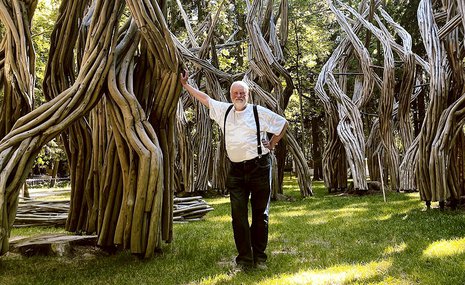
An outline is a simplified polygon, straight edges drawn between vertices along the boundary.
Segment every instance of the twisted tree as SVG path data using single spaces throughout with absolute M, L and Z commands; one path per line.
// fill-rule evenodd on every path
M 464 135 L 463 105 L 465 74 L 464 62 L 465 52 L 463 42 L 465 14 L 463 1 L 443 1 L 421 0 L 418 9 L 418 22 L 426 53 L 426 61 L 412 52 L 412 40 L 408 32 L 385 11 L 378 1 L 361 1 L 361 13 L 340 1 L 327 1 L 347 36 L 336 49 L 320 75 L 316 90 L 326 109 L 330 130 L 338 123 L 337 136 L 344 146 L 356 188 L 363 189 L 365 176 L 361 160 L 364 154 L 364 132 L 358 117 L 366 102 L 373 100 L 378 103 L 377 117 L 369 127 L 368 147 L 366 151 L 371 179 L 380 178 L 383 166 L 387 164 L 391 189 L 404 190 L 419 189 L 421 198 L 429 205 L 431 201 L 439 201 L 442 208 L 447 199 L 454 205 L 463 194 L 465 164 L 463 151 Z M 411 104 L 421 92 L 428 92 L 427 112 L 418 136 L 414 139 Z M 325 167 L 326 186 L 331 189 L 336 186 L 335 168 Z M 335 146 L 338 141 L 330 131 L 330 142 L 325 153 L 335 159 L 338 155 Z M 333 71 L 338 65 L 341 71 L 338 75 L 346 76 L 355 75 L 351 88 L 347 88 L 348 80 L 335 80 Z M 369 47 L 376 45 L 382 52 L 376 58 L 371 55 Z M 347 70 L 347 57 L 351 58 L 351 69 Z M 361 38 L 367 30 L 364 45 Z M 328 97 L 325 86 L 330 90 Z M 402 44 L 396 41 L 397 35 Z M 395 144 L 396 137 L 399 143 Z
M 425 1 L 421 1 L 418 10 L 418 17 L 421 33 L 427 53 L 430 73 L 429 91 L 430 103 L 419 135 L 418 150 L 416 158 L 416 180 L 422 199 L 426 201 L 428 206 L 431 201 L 439 201 L 442 208 L 446 199 L 450 199 L 455 204 L 464 191 L 464 169 L 465 163 L 463 153 L 463 145 L 464 135 L 463 130 L 464 92 L 465 68 L 463 60 L 465 56 L 465 50 L 463 45 L 464 25 L 465 18 L 463 1 Z M 434 13 L 440 11 L 444 13 Z
M 1 254 L 8 250 L 8 238 L 10 229 L 14 221 L 18 200 L 19 189 L 24 181 L 31 167 L 35 156 L 43 145 L 52 139 L 75 121 L 91 110 L 101 97 L 101 90 L 113 56 L 111 45 L 114 45 L 114 38 L 116 23 L 122 6 L 120 1 L 107 1 L 107 6 L 99 1 L 95 4 L 95 9 L 101 17 L 105 17 L 110 20 L 104 24 L 95 17 L 89 29 L 97 36 L 96 40 L 87 42 L 87 49 L 83 56 L 84 64 L 74 84 L 52 100 L 17 120 L 15 126 L 0 142 L 0 178 L 1 236 L 2 245 L 0 249 Z
M 65 139 L 71 167 L 72 187 L 71 209 L 67 225 L 68 230 L 99 234 L 99 245 L 121 245 L 134 253 L 149 257 L 159 248 L 162 240 L 170 241 L 172 231 L 172 196 L 174 176 L 171 170 L 174 163 L 174 150 L 170 142 L 174 140 L 174 117 L 179 93 L 177 52 L 164 19 L 163 10 L 155 0 L 142 6 L 136 1 L 126 1 L 132 16 L 120 28 L 119 25 L 125 2 L 117 0 L 113 1 L 63 1 L 60 10 L 60 15 L 53 32 L 51 53 L 44 82 L 44 89 L 49 102 L 19 118 L 10 132 L 0 140 L 0 191 L 1 253 L 8 251 L 8 236 L 15 217 L 19 188 L 26 178 L 36 154 L 44 144 L 61 133 Z M 75 46 L 77 51 L 75 57 L 73 51 Z
M 338 46 L 320 74 L 316 90 L 326 109 L 330 131 L 337 123 L 337 136 L 330 136 L 331 142 L 325 151 L 326 162 L 336 160 L 340 155 L 336 146 L 339 139 L 344 147 L 347 161 L 353 177 L 355 190 L 366 190 L 365 163 L 366 157 L 371 179 L 381 179 L 382 166 L 387 164 L 391 189 L 414 189 L 413 182 L 412 168 L 405 167 L 403 173 L 399 172 L 400 156 L 407 158 L 406 152 L 412 144 L 412 123 L 410 113 L 410 104 L 413 99 L 416 66 L 427 67 L 426 63 L 418 56 L 413 53 L 411 47 L 411 38 L 407 31 L 394 21 L 390 15 L 380 6 L 380 1 L 362 1 L 359 12 L 342 2 L 329 0 L 328 3 L 336 18 L 347 36 Z M 369 124 L 364 124 L 360 116 L 369 102 L 377 101 L 377 118 Z M 335 177 L 336 170 L 325 166 L 326 185 L 331 190 L 339 186 Z M 377 59 L 372 56 L 369 47 L 373 45 L 372 40 L 383 53 Z M 395 145 L 396 133 L 400 133 L 402 149 Z M 402 40 L 402 45 L 398 44 L 395 39 L 396 33 Z M 402 185 L 398 176 L 407 177 Z M 365 133 L 370 133 L 365 147 Z M 340 73 L 332 71 L 339 65 Z M 402 73 L 401 77 L 396 78 L 396 72 Z M 334 75 L 340 75 L 339 82 L 335 79 Z M 329 96 L 324 88 L 328 86 Z M 360 39 L 365 35 L 365 43 Z M 353 76 L 353 80 L 348 80 L 348 76 Z M 344 178 L 343 170 L 339 171 Z M 377 60 L 381 65 L 376 65 Z

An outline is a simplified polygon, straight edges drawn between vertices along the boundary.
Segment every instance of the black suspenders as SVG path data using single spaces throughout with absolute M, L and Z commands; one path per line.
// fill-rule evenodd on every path
M 224 135 L 226 138 L 226 120 L 229 113 L 233 107 L 233 104 L 231 104 L 227 109 L 225 114 L 224 121 L 224 127 L 223 129 Z
M 261 157 L 262 153 L 262 147 L 260 137 L 260 127 L 258 113 L 257 109 L 257 105 L 254 104 L 253 107 L 254 116 L 256 125 L 257 141 L 257 149 L 258 157 Z M 231 104 L 226 111 L 224 119 L 224 126 L 223 130 L 224 134 L 224 146 L 226 150 L 226 121 L 227 117 L 233 106 L 232 104 Z
M 257 139 L 257 149 L 258 157 L 260 158 L 262 154 L 262 148 L 260 136 L 260 127 L 258 113 L 257 109 L 257 105 L 254 104 L 253 107 L 254 116 L 256 125 Z

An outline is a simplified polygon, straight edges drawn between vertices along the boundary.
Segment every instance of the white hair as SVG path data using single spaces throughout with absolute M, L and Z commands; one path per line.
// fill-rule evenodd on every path
M 235 81 L 231 84 L 230 88 L 230 92 L 232 91 L 232 87 L 235 85 L 240 85 L 244 87 L 247 94 L 249 93 L 249 87 L 247 83 L 243 81 Z

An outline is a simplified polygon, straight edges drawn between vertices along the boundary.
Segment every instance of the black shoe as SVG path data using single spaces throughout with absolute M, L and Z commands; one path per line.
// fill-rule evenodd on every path
M 235 273 L 243 272 L 247 272 L 251 271 L 254 267 L 251 265 L 245 264 L 239 263 L 241 264 L 235 264 L 235 265 L 233 269 Z
M 258 262 L 256 263 L 255 264 L 255 268 L 259 270 L 267 270 L 268 268 L 266 262 Z

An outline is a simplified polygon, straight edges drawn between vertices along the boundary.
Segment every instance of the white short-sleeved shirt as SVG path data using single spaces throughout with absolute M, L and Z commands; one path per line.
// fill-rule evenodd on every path
M 257 131 L 252 104 L 247 104 L 245 109 L 241 111 L 236 111 L 234 106 L 229 113 L 226 122 L 226 132 L 225 136 L 226 148 L 229 159 L 233 162 L 239 162 L 252 159 L 258 156 L 257 147 Z M 287 122 L 285 118 L 261 106 L 257 106 L 260 128 L 260 141 L 266 138 L 266 133 L 270 133 L 279 135 Z M 209 100 L 210 118 L 217 122 L 224 133 L 224 117 L 230 103 L 221 102 L 210 98 Z M 266 154 L 270 151 L 262 145 L 262 154 Z

